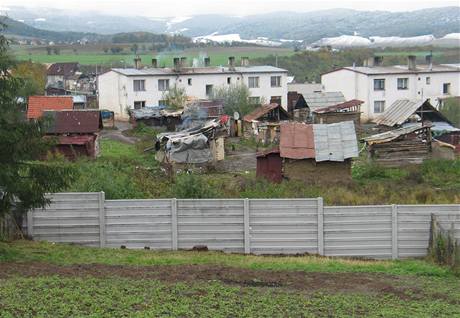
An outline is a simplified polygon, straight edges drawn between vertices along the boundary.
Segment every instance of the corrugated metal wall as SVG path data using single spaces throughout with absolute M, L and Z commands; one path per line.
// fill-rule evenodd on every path
M 435 214 L 445 228 L 453 227 L 456 238 L 460 240 L 460 205 L 397 205 L 375 206 L 323 206 L 322 199 L 203 199 L 199 200 L 183 199 L 141 200 L 104 200 L 104 193 L 61 193 L 52 196 L 52 204 L 45 210 L 36 210 L 27 214 L 28 234 L 37 240 L 83 244 L 88 246 L 142 248 L 174 250 L 181 249 L 190 249 L 198 245 L 206 245 L 208 249 L 242 253 L 271 254 L 316 253 L 328 256 L 346 256 L 382 259 L 417 257 L 426 255 L 428 243 L 431 214 Z

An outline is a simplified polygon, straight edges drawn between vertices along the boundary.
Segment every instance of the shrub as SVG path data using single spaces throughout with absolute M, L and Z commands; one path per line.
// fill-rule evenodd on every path
M 192 198 L 196 199 L 205 198 L 212 198 L 217 197 L 217 191 L 209 185 L 203 177 L 192 173 L 185 173 L 177 176 L 176 177 L 175 183 L 172 188 L 172 191 L 176 198 Z

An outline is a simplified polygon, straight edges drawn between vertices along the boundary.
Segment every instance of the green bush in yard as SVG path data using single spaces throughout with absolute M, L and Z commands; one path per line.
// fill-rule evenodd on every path
M 180 174 L 176 177 L 175 183 L 172 188 L 173 188 L 173 193 L 176 198 L 192 198 L 196 199 L 207 198 L 213 198 L 218 196 L 217 191 L 208 184 L 204 178 L 196 174 L 190 173 L 186 173 Z

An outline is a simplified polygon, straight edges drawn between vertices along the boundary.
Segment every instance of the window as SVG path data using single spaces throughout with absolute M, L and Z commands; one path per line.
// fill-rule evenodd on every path
M 140 109 L 145 107 L 145 101 L 135 101 L 134 104 L 134 109 Z
M 161 91 L 165 91 L 169 90 L 169 79 L 161 79 L 159 80 L 158 81 L 158 90 Z
M 256 104 L 260 104 L 260 97 L 249 97 L 249 103 L 254 105 Z
M 191 86 L 192 84 L 192 78 L 188 78 L 188 85 Z
M 229 84 L 230 86 L 231 82 L 231 77 L 227 77 L 227 84 Z
M 208 96 L 208 97 L 212 95 L 213 87 L 213 85 L 206 85 L 206 96 Z
M 270 103 L 275 103 L 279 105 L 281 105 L 281 96 L 271 96 L 270 101 Z
M 408 78 L 398 78 L 397 81 L 397 89 L 400 90 L 404 90 L 408 89 Z
M 450 94 L 450 90 L 451 84 L 449 83 L 444 83 L 443 86 L 443 94 Z
M 430 77 L 426 77 L 426 85 L 430 85 L 431 83 L 431 78 Z
M 385 90 L 385 79 L 374 79 L 374 91 L 383 90 Z
M 167 101 L 165 100 L 159 100 L 158 103 L 159 106 L 167 106 Z
M 380 113 L 384 112 L 385 105 L 385 101 L 374 101 L 374 113 Z
M 248 87 L 251 88 L 259 88 L 259 77 L 248 77 Z
M 145 80 L 134 80 L 133 83 L 133 90 L 136 91 L 145 91 Z
M 271 76 L 271 87 L 281 87 L 281 76 Z

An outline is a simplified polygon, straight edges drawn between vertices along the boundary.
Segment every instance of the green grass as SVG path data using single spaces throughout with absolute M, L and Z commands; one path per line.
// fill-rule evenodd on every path
M 144 65 L 150 65 L 153 57 L 158 59 L 159 66 L 172 66 L 173 57 L 184 56 L 188 58 L 189 64 L 194 59 L 207 54 L 211 59 L 211 64 L 216 66 L 223 65 L 227 65 L 229 56 L 235 56 L 238 62 L 242 56 L 252 59 L 278 54 L 280 56 L 288 56 L 294 54 L 294 51 L 288 49 L 272 48 L 248 47 L 211 48 L 189 49 L 183 51 L 167 52 L 161 52 L 155 55 L 148 53 L 139 55 Z M 101 50 L 83 49 L 76 54 L 70 50 L 61 49 L 61 54 L 57 55 L 47 55 L 45 47 L 41 49 L 33 48 L 29 49 L 17 48 L 11 52 L 18 60 L 31 60 L 35 62 L 44 63 L 67 62 L 78 62 L 84 65 L 100 65 L 133 66 L 135 55 L 131 53 L 121 54 L 117 54 L 105 53 Z
M 352 283 L 353 289 L 345 292 L 331 288 L 326 275 L 324 283 L 330 287 L 322 289 L 319 281 L 311 291 L 307 286 L 301 290 L 289 288 L 289 284 L 282 287 L 253 287 L 232 284 L 218 278 L 214 280 L 192 280 L 182 281 L 146 278 L 141 276 L 125 277 L 116 274 L 105 276 L 79 275 L 77 267 L 75 274 L 61 276 L 52 273 L 28 276 L 14 275 L 0 278 L 0 317 L 460 317 L 460 280 L 447 269 L 421 260 L 387 261 L 371 261 L 334 259 L 311 256 L 291 257 L 268 257 L 207 252 L 162 252 L 88 248 L 71 245 L 55 244 L 43 242 L 17 241 L 8 243 L 0 243 L 0 262 L 22 262 L 26 266 L 33 266 L 32 262 L 62 266 L 74 264 L 97 264 L 134 266 L 149 265 L 191 265 L 198 264 L 231 266 L 226 269 L 245 268 L 256 270 L 274 270 L 286 273 L 293 271 L 339 273 L 356 272 L 366 274 L 369 279 L 380 279 L 391 287 L 375 292 L 369 292 Z M 393 274 L 383 279 L 380 273 Z
M 226 254 L 218 252 L 173 251 L 158 251 L 154 252 L 146 250 L 100 249 L 63 244 L 58 244 L 43 242 L 15 241 L 8 243 L 0 243 L 0 261 L 42 262 L 60 265 L 85 264 L 130 265 L 220 265 L 258 270 L 280 270 L 314 272 L 356 272 L 383 273 L 399 275 L 411 275 L 445 277 L 454 277 L 454 273 L 449 268 L 432 264 L 422 260 L 378 261 L 371 261 L 355 259 L 346 259 L 309 256 L 288 256 L 284 257 L 244 255 L 238 254 Z

